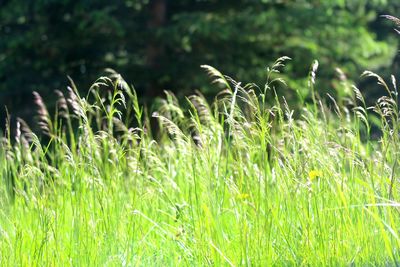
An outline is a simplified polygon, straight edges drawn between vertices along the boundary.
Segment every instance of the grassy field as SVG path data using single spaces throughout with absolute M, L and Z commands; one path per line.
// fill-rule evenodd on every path
M 38 124 L 45 135 L 42 142 L 21 119 L 17 122 L 15 133 L 6 132 L 0 152 L 0 166 L 2 170 L 0 232 L 0 266 L 230 266 L 313 265 L 394 266 L 400 264 L 399 211 L 399 114 L 395 81 L 389 86 L 374 73 L 364 73 L 377 79 L 384 95 L 373 107 L 367 108 L 359 90 L 355 88 L 346 96 L 336 101 L 332 98 L 321 101 L 314 86 L 316 63 L 310 75 L 310 98 L 314 100 L 302 109 L 291 110 L 284 97 L 275 94 L 274 85 L 283 81 L 274 78 L 286 59 L 281 57 L 268 71 L 268 82 L 262 87 L 237 83 L 209 66 L 204 66 L 216 84 L 223 89 L 210 106 L 200 94 L 191 96 L 182 104 L 170 92 L 156 113 L 148 115 L 139 105 L 134 89 L 116 74 L 112 79 L 101 78 L 94 84 L 86 97 L 80 97 L 73 83 L 66 94 L 58 92 L 57 113 L 50 115 L 39 95 L 35 94 L 35 101 L 38 106 Z M 151 134 L 150 117 L 156 117 L 161 124 L 156 134 Z M 378 137 L 371 138 L 373 126 Z

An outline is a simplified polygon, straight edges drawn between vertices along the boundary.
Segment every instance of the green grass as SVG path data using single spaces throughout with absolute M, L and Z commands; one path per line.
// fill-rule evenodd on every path
M 400 264 L 399 163 L 399 124 L 396 89 L 384 85 L 389 96 L 381 98 L 374 108 L 374 113 L 368 112 L 361 95 L 357 89 L 336 104 L 333 100 L 322 101 L 313 87 L 315 72 L 310 77 L 310 95 L 315 102 L 293 111 L 283 97 L 275 94 L 274 84 L 281 81 L 274 78 L 285 59 L 281 57 L 269 71 L 267 84 L 261 88 L 251 85 L 242 86 L 211 67 L 204 66 L 222 90 L 211 106 L 199 94 L 189 97 L 182 108 L 170 92 L 155 115 L 162 126 L 154 139 L 147 112 L 139 106 L 135 91 L 116 75 L 112 79 L 102 78 L 95 83 L 86 97 L 79 97 L 73 83 L 66 98 L 60 93 L 56 115 L 50 116 L 39 95 L 34 96 L 39 108 L 39 125 L 51 142 L 43 142 L 20 120 L 15 134 L 6 133 L 0 154 L 2 173 L 0 231 L 0 266 L 243 266 L 300 265 L 323 266 L 327 265 L 388 266 Z M 377 140 L 371 139 L 372 120 L 382 136 Z

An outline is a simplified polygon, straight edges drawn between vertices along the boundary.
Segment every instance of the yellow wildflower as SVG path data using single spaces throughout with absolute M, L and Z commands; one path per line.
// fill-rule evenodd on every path
M 322 177 L 322 175 L 323 175 L 321 171 L 317 170 L 311 170 L 308 175 L 311 181 L 312 181 L 317 178 Z
M 237 199 L 243 200 L 249 198 L 250 197 L 249 194 L 243 193 L 237 195 Z

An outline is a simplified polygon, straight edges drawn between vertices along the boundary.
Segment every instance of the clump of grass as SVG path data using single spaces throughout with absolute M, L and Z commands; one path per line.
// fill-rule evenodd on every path
M 361 91 L 356 88 L 338 102 L 332 97 L 325 101 L 314 90 L 316 63 L 310 76 L 310 95 L 313 101 L 301 110 L 292 110 L 285 99 L 275 93 L 274 85 L 284 82 L 277 75 L 288 58 L 279 58 L 268 71 L 266 84 L 261 87 L 251 84 L 243 85 L 209 66 L 203 66 L 222 90 L 210 105 L 200 93 L 190 96 L 186 100 L 189 108 L 184 110 L 175 96 L 169 92 L 154 116 L 159 120 L 160 131 L 157 141 L 152 135 L 148 116 L 139 103 L 135 90 L 116 73 L 95 82 L 86 97 L 81 97 L 72 81 L 67 94 L 58 91 L 58 108 L 52 119 L 39 95 L 35 92 L 35 100 L 39 107 L 39 125 L 50 141 L 45 143 L 20 119 L 15 138 L 7 131 L 0 150 L 0 158 L 3 181 L 1 185 L 0 248 L 0 265 L 71 265 L 75 266 L 190 265 L 252 265 L 259 266 L 282 265 L 397 265 L 400 254 L 399 222 L 399 116 L 396 80 L 390 88 L 383 79 L 369 71 L 364 76 L 374 77 L 386 89 L 387 95 L 379 99 L 374 107 L 366 107 Z M 372 120 L 380 128 L 380 140 L 370 138 Z

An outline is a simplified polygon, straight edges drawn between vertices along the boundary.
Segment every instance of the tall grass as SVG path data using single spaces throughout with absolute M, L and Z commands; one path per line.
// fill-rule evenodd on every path
M 372 107 L 366 107 L 361 91 L 354 87 L 352 93 L 337 101 L 333 97 L 323 102 L 314 88 L 316 63 L 310 76 L 310 96 L 314 102 L 294 111 L 284 98 L 275 93 L 275 84 L 284 82 L 276 76 L 287 58 L 280 58 L 268 71 L 268 81 L 262 88 L 252 84 L 242 85 L 209 66 L 203 66 L 221 90 L 211 106 L 200 93 L 188 97 L 182 105 L 170 91 L 156 113 L 151 114 L 161 125 L 156 138 L 152 135 L 149 113 L 139 105 L 135 90 L 117 74 L 101 78 L 91 87 L 88 96 L 81 97 L 72 81 L 67 93 L 58 92 L 57 113 L 50 115 L 39 94 L 35 93 L 35 101 L 38 106 L 38 124 L 49 142 L 44 142 L 19 118 L 14 135 L 6 131 L 0 152 L 2 178 L 0 204 L 0 266 L 198 266 L 345 265 L 400 265 L 399 210 L 399 121 L 398 96 L 395 78 L 390 86 L 373 72 L 365 72 L 365 76 L 375 77 L 387 93 Z M 372 121 L 379 128 L 380 138 L 374 141 L 371 137 Z

